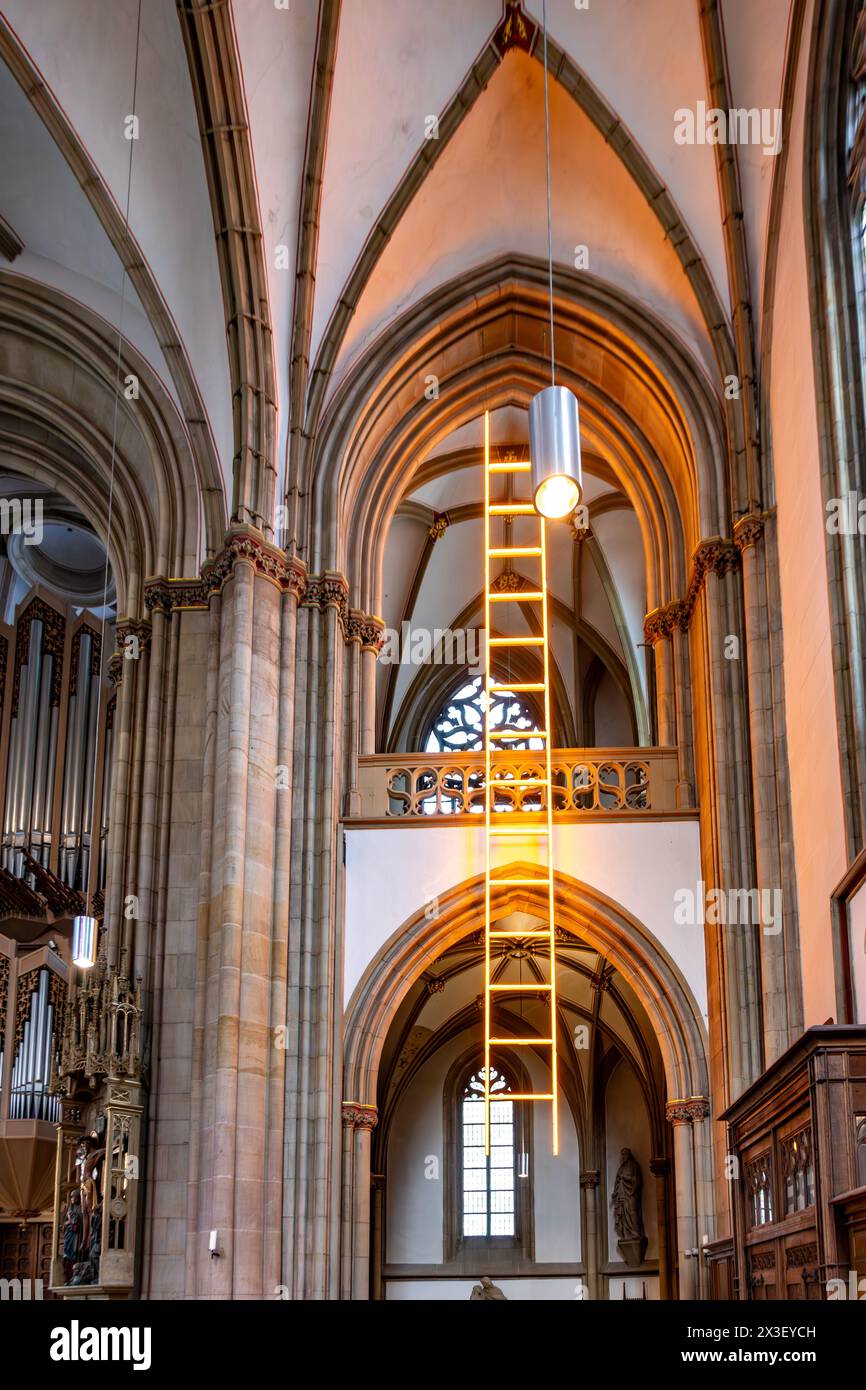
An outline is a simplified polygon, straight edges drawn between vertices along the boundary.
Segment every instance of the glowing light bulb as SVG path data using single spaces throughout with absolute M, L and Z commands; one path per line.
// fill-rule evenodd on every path
M 580 497 L 580 489 L 575 479 L 561 474 L 544 479 L 535 492 L 534 503 L 537 511 L 547 519 L 561 519 L 570 515 L 578 504 Z

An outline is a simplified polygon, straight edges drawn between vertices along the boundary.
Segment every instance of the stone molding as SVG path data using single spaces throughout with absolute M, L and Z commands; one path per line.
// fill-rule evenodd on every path
M 251 564 L 255 572 L 276 585 L 281 591 L 293 594 L 301 606 L 317 608 L 322 612 L 331 607 L 336 609 L 344 639 L 347 643 L 358 642 L 363 650 L 378 652 L 384 640 L 384 621 L 373 615 L 349 607 L 349 584 L 341 573 L 328 571 L 319 576 L 308 575 L 303 562 L 271 545 L 261 536 L 243 527 L 229 531 L 224 549 L 214 559 L 203 566 L 200 577 L 152 577 L 145 582 L 145 605 L 149 612 L 157 611 L 169 614 L 176 610 L 208 608 L 212 594 L 219 593 L 231 577 L 237 564 L 243 562 Z
M 152 635 L 152 627 L 149 621 L 124 618 L 119 620 L 116 627 L 116 637 L 117 647 L 110 656 L 107 667 L 108 674 L 111 684 L 116 687 L 122 683 L 125 655 L 123 647 L 128 637 L 137 637 L 142 650 L 146 650 L 150 643 Z
M 644 635 L 646 643 L 653 645 L 664 637 L 670 638 L 675 630 L 687 632 L 691 618 L 707 574 L 713 573 L 721 577 L 735 568 L 739 562 L 741 550 L 748 544 L 756 543 L 754 539 L 744 540 L 743 544 L 737 543 L 735 527 L 735 540 L 718 537 L 713 537 L 700 543 L 692 556 L 692 571 L 685 599 L 676 600 L 647 614 L 644 620 Z M 744 517 L 741 521 L 751 521 L 756 514 L 750 514 L 748 518 Z M 744 527 L 743 536 L 747 533 Z

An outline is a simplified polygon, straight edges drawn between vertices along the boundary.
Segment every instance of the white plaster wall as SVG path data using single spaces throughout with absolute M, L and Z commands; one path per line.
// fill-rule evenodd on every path
M 817 1024 L 836 1014 L 829 896 L 846 869 L 843 810 L 830 638 L 830 617 L 825 554 L 825 517 L 821 489 L 802 198 L 802 158 L 805 73 L 809 43 L 803 42 L 790 143 L 787 185 L 781 226 L 774 315 L 771 375 L 771 403 L 777 499 L 784 651 L 784 674 L 792 812 L 800 925 L 805 1025 Z M 804 32 L 808 37 L 811 21 L 807 13 Z
M 702 927 L 674 923 L 675 893 L 682 888 L 694 889 L 700 878 L 698 820 L 679 819 L 668 821 L 568 824 L 554 828 L 554 862 L 559 870 L 604 892 L 640 920 L 674 959 L 706 1018 L 706 975 Z M 392 934 L 431 899 L 484 870 L 484 826 L 438 824 L 429 826 L 366 828 L 346 828 L 346 916 L 344 998 L 347 1003 L 366 967 Z M 509 836 L 509 859 L 544 863 L 545 852 L 529 831 L 526 839 Z

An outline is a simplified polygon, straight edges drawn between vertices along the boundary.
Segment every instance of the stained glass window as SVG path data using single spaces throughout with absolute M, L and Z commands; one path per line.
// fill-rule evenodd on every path
M 516 1163 L 514 1101 L 497 1101 L 491 1108 L 491 1132 L 490 1155 L 485 1155 L 484 1114 L 484 1068 L 479 1068 L 468 1080 L 461 1096 L 461 1195 L 462 1199 L 461 1230 L 464 1238 L 514 1236 L 516 1232 L 515 1185 Z M 512 1091 L 512 1085 L 502 1073 L 491 1067 L 491 1094 L 502 1094 Z
M 470 678 L 453 693 L 434 720 L 423 751 L 460 753 L 483 750 L 483 724 L 484 677 L 480 675 Z M 538 727 L 537 717 L 529 705 L 516 694 L 506 691 L 499 691 L 491 703 L 490 726 L 516 732 L 530 731 Z M 528 736 L 524 739 L 508 740 L 508 750 L 539 749 L 544 747 L 543 740 Z

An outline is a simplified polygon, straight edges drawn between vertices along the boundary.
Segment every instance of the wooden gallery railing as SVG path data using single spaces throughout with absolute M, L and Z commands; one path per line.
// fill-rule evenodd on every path
M 675 748 L 648 748 L 640 749 L 559 749 L 552 752 L 553 814 L 558 819 L 635 819 L 683 815 L 677 805 L 678 762 Z M 353 803 L 352 823 L 397 824 L 449 817 L 467 821 L 484 816 L 484 753 L 479 751 L 456 757 L 452 754 L 393 754 L 365 756 L 359 760 L 358 794 Z M 496 809 L 537 815 L 545 810 L 543 789 L 500 786 L 500 780 L 524 781 L 542 775 L 543 751 L 515 752 L 511 761 L 497 765 Z

